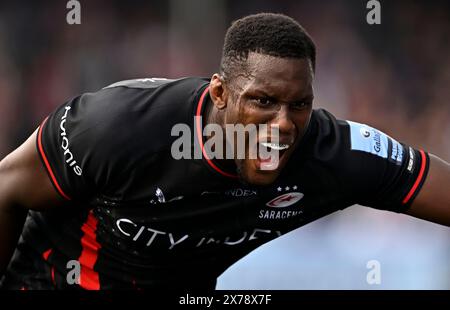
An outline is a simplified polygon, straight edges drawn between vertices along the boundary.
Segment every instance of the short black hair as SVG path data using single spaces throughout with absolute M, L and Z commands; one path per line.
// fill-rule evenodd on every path
M 303 58 L 311 60 L 313 71 L 315 68 L 316 48 L 314 42 L 304 28 L 296 21 L 290 17 L 282 14 L 268 13 L 260 13 L 244 17 L 233 22 L 227 31 L 225 37 L 220 68 L 222 76 L 226 79 L 233 77 L 238 69 L 241 73 L 244 69 L 249 52 L 254 52 L 277 57 L 288 58 Z

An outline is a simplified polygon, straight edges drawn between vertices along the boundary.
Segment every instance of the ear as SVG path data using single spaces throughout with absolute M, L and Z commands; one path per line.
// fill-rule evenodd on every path
M 221 110 L 227 107 L 227 99 L 228 93 L 226 89 L 224 84 L 224 80 L 222 78 L 219 74 L 215 73 L 212 77 L 210 83 L 210 87 L 209 92 L 213 103 L 217 109 Z

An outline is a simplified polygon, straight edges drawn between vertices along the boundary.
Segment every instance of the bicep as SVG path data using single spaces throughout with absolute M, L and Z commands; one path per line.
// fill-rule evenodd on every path
M 64 203 L 64 199 L 59 195 L 52 184 L 46 171 L 40 159 L 36 146 L 37 129 L 23 144 L 11 153 L 0 162 L 0 199 L 9 202 L 9 205 L 18 205 L 28 209 L 41 210 Z
M 430 166 L 427 178 L 421 190 L 409 209 L 406 213 L 412 216 L 445 225 L 450 226 L 450 164 L 434 155 L 430 154 Z

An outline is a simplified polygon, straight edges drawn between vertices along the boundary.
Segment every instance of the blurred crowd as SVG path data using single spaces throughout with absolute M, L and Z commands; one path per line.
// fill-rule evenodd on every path
M 54 108 L 79 93 L 93 91 L 119 80 L 144 77 L 210 76 L 218 70 L 224 34 L 231 21 L 247 14 L 266 11 L 286 13 L 300 22 L 308 31 L 316 42 L 318 50 L 315 90 L 316 95 L 315 106 L 327 108 L 338 117 L 365 123 L 378 128 L 401 141 L 431 151 L 450 161 L 450 1 L 381 1 L 381 25 L 368 25 L 366 21 L 367 8 L 364 0 L 307 1 L 295 0 L 274 1 L 260 0 L 227 1 L 223 0 L 135 0 L 81 1 L 81 25 L 66 24 L 67 1 L 0 1 L 0 159 L 18 146 Z

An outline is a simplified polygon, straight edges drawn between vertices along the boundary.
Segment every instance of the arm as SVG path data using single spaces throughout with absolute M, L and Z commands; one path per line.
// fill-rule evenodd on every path
M 55 190 L 40 160 L 36 147 L 36 137 L 37 131 L 35 131 L 22 145 L 6 157 L 0 163 L 0 274 L 2 274 L 6 268 L 16 246 L 18 238 L 19 238 L 28 209 L 39 210 L 44 210 L 50 207 L 61 205 L 64 201 Z
M 437 223 L 448 226 L 450 226 L 450 164 L 439 158 L 431 154 L 430 155 L 430 166 L 427 178 L 421 190 L 410 208 L 406 213 L 412 216 Z

